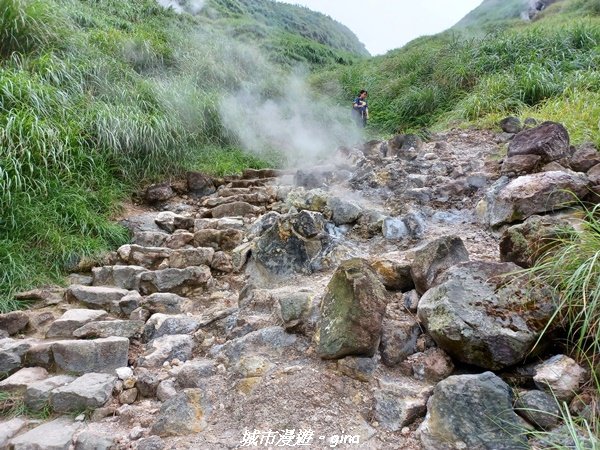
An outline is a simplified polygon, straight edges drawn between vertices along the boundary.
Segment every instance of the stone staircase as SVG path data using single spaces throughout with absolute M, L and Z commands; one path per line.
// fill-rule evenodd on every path
M 200 207 L 188 208 L 186 215 L 165 211 L 157 212 L 153 223 L 134 230 L 131 244 L 124 245 L 108 258 L 107 264 L 92 268 L 91 274 L 72 277 L 79 281 L 63 290 L 63 302 L 39 302 L 32 313 L 18 312 L 3 315 L 4 322 L 11 324 L 0 343 L 0 372 L 8 375 L 0 384 L 0 392 L 23 397 L 25 407 L 32 414 L 48 411 L 65 415 L 50 422 L 37 425 L 35 421 L 16 418 L 4 424 L 0 433 L 0 448 L 18 449 L 41 448 L 68 448 L 75 435 L 84 436 L 84 440 L 77 438 L 75 448 L 109 448 L 114 442 L 86 432 L 82 433 L 84 415 L 73 421 L 72 415 L 88 414 L 112 402 L 113 406 L 131 404 L 144 397 L 156 397 L 159 383 L 151 371 L 172 363 L 192 362 L 192 374 L 212 374 L 215 363 L 194 357 L 195 350 L 202 341 L 202 328 L 237 311 L 237 292 L 227 287 L 235 266 L 231 252 L 243 243 L 248 226 L 277 202 L 277 188 L 271 183 L 282 173 L 272 170 L 248 170 L 242 177 L 231 179 L 212 194 L 202 198 Z M 31 327 L 30 316 L 52 316 L 39 327 Z M 164 399 L 176 391 L 167 383 L 159 396 Z M 36 292 L 22 294 L 22 298 L 41 296 Z

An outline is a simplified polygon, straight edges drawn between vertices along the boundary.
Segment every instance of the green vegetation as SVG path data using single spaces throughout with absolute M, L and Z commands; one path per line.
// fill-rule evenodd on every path
M 118 203 L 145 183 L 166 177 L 176 177 L 187 169 L 201 169 L 215 174 L 236 173 L 247 167 L 261 168 L 276 162 L 242 154 L 236 138 L 223 128 L 219 113 L 220 98 L 245 88 L 269 98 L 280 96 L 284 69 L 300 62 L 308 65 L 342 63 L 347 64 L 364 54 L 364 48 L 348 30 L 322 15 L 285 4 L 279 21 L 267 25 L 266 14 L 277 13 L 278 7 L 267 2 L 212 1 L 196 16 L 165 9 L 153 0 L 126 2 L 119 0 L 0 0 L 0 255 L 0 312 L 21 306 L 11 298 L 16 290 L 60 281 L 65 270 L 75 268 L 81 259 L 92 259 L 128 240 L 127 231 L 109 220 L 118 212 Z M 256 42 L 260 42 L 266 53 L 253 50 Z M 294 26 L 301 26 L 304 34 L 296 35 Z M 296 12 L 302 20 L 293 20 Z
M 394 133 L 431 127 L 441 128 L 462 123 L 478 123 L 485 126 L 495 124 L 499 118 L 508 115 L 560 120 L 573 130 L 575 145 L 589 139 L 600 145 L 600 131 L 598 127 L 598 101 L 600 90 L 600 15 L 592 15 L 596 9 L 594 1 L 566 1 L 552 5 L 540 19 L 532 23 L 516 20 L 501 23 L 484 35 L 472 33 L 470 29 L 446 32 L 435 36 L 416 39 L 401 49 L 390 52 L 385 56 L 374 58 L 368 63 L 330 69 L 313 76 L 313 85 L 324 92 L 329 91 L 333 78 L 339 83 L 338 99 L 347 103 L 353 94 L 363 87 L 372 93 L 370 101 L 370 121 L 372 126 L 388 133 Z
M 550 248 L 535 266 L 525 272 L 534 276 L 535 280 L 553 288 L 559 301 L 556 312 L 547 325 L 538 342 L 543 340 L 548 330 L 559 327 L 566 330 L 568 352 L 590 369 L 591 379 L 589 388 L 595 390 L 596 394 L 600 393 L 600 224 L 599 216 L 600 204 L 590 209 L 584 208 L 585 213 L 581 226 L 576 229 L 569 227 L 560 231 L 560 237 L 553 241 Z M 593 442 L 597 446 L 600 433 L 600 414 L 593 401 L 586 418 L 576 418 L 571 415 L 567 404 L 561 405 L 561 415 L 571 438 L 576 444 L 576 448 L 587 449 Z M 553 441 L 552 433 L 535 432 L 534 436 L 550 443 Z M 562 449 L 564 444 L 547 447 Z
M 527 12 L 529 4 L 529 0 L 484 0 L 479 6 L 470 12 L 457 23 L 453 28 L 459 29 L 473 27 L 481 27 L 491 23 L 496 25 L 500 22 L 512 19 L 516 19 L 520 18 L 522 14 Z

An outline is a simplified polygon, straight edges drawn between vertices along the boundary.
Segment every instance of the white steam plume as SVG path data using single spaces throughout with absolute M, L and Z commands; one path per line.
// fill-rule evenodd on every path
M 362 142 L 362 132 L 350 119 L 351 107 L 343 108 L 332 106 L 312 95 L 302 77 L 295 75 L 288 78 L 284 95 L 275 99 L 264 100 L 252 92 L 244 91 L 225 98 L 219 106 L 223 125 L 238 138 L 244 149 L 259 155 L 265 151 L 274 150 L 284 153 L 289 167 L 300 168 L 324 161 L 333 156 L 337 148 L 342 145 L 349 146 Z

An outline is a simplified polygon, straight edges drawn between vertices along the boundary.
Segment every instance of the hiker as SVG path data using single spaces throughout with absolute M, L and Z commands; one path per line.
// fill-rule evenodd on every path
M 361 90 L 356 98 L 354 99 L 352 107 L 353 107 L 353 116 L 360 127 L 365 127 L 368 119 L 368 107 L 367 100 L 368 92 L 365 90 Z

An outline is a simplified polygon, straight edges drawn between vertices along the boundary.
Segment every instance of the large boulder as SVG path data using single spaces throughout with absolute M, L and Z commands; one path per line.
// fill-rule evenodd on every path
M 484 368 L 495 370 L 513 365 L 523 360 L 531 350 L 555 310 L 551 294 L 546 290 L 529 286 L 524 277 L 517 277 L 513 274 L 521 268 L 511 263 L 502 263 L 474 261 L 457 265 L 447 271 L 441 283 L 424 294 L 418 305 L 418 317 L 437 344 L 457 360 Z
M 530 448 L 523 433 L 523 426 L 512 407 L 512 390 L 505 382 L 491 372 L 487 372 L 477 375 L 462 375 L 452 376 L 438 383 L 428 403 L 427 416 L 419 429 L 422 445 L 427 450 L 457 450 L 461 449 L 478 450 L 525 450 Z
M 564 217 L 542 216 L 535 215 L 527 219 L 524 223 L 511 226 L 503 232 L 499 245 L 501 262 L 512 262 L 522 267 L 527 268 L 533 266 L 538 259 L 546 252 L 556 245 L 558 239 L 567 227 L 572 228 L 568 223 L 568 218 Z
M 252 256 L 255 260 L 272 273 L 280 275 L 298 273 L 310 274 L 322 267 L 325 254 L 333 247 L 333 241 L 329 234 L 325 232 L 325 221 L 322 214 L 305 210 L 299 213 L 279 217 L 276 223 L 260 237 L 256 241 Z
M 525 130 L 516 135 L 509 145 L 507 156 L 510 157 L 518 155 L 534 154 L 541 157 L 543 163 L 554 161 L 563 158 L 569 154 L 569 135 L 565 127 L 561 124 L 553 122 L 545 122 L 537 127 Z
M 316 336 L 318 343 L 317 352 L 321 358 L 328 359 L 340 358 L 348 355 L 373 356 L 379 343 L 386 306 L 385 289 L 378 277 L 365 260 L 355 258 L 342 263 L 334 273 L 327 287 L 321 306 L 321 317 Z
M 503 224 L 521 221 L 535 214 L 556 211 L 567 207 L 577 202 L 577 198 L 585 195 L 588 190 L 589 180 L 584 174 L 567 171 L 549 171 L 522 176 L 510 181 L 505 176 L 498 180 L 487 192 L 484 199 L 478 204 L 478 212 L 482 220 L 491 227 L 497 227 Z

